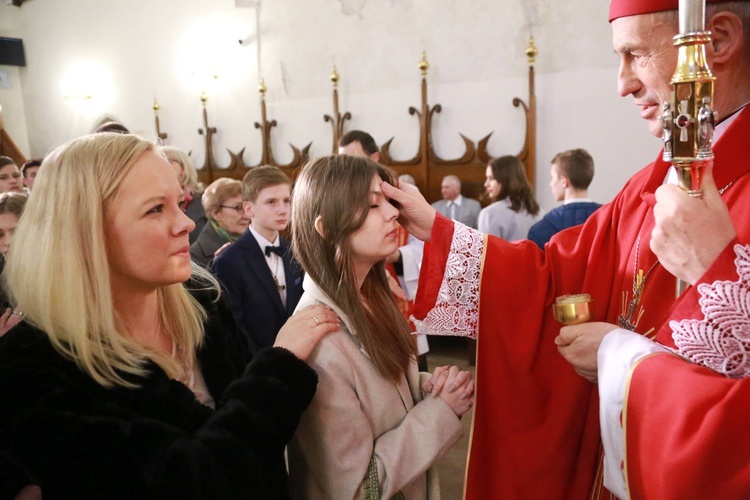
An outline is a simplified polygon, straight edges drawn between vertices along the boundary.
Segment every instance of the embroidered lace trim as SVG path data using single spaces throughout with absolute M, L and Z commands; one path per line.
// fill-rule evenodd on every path
M 736 256 L 735 263 L 739 277 L 738 281 L 717 281 L 711 284 L 701 284 L 698 288 L 700 295 L 699 304 L 704 315 L 704 320 L 693 320 L 671 321 L 672 335 L 678 349 L 679 354 L 695 363 L 732 378 L 743 378 L 750 375 L 750 246 L 738 245 L 733 246 Z
M 477 334 L 479 314 L 479 297 L 480 275 L 484 245 L 484 234 L 456 222 L 454 228 L 454 232 L 443 278 L 435 306 L 422 321 L 412 319 L 416 327 L 417 333 L 433 335 L 458 336 L 476 338 Z

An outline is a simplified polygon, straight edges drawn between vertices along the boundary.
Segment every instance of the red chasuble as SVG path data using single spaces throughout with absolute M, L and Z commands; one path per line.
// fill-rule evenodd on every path
M 422 323 L 423 333 L 478 335 L 475 413 L 467 474 L 466 497 L 470 499 L 505 498 L 589 498 L 598 476 L 600 446 L 597 391 L 558 354 L 554 341 L 560 329 L 549 308 L 557 295 L 587 293 L 595 300 L 593 320 L 614 323 L 629 308 L 639 273 L 644 281 L 639 301 L 628 318 L 639 334 L 656 335 L 659 342 L 673 347 L 668 321 L 699 313 L 696 291 L 691 288 L 675 302 L 675 278 L 659 265 L 649 248 L 653 219 L 654 192 L 664 181 L 669 165 L 659 159 L 633 176 L 613 201 L 596 211 L 585 224 L 556 234 L 543 252 L 530 241 L 511 243 L 495 237 L 479 236 L 464 227 L 454 230 L 454 223 L 438 215 L 424 255 L 414 314 Z M 715 145 L 714 179 L 728 205 L 741 242 L 750 242 L 750 181 L 746 142 L 750 134 L 750 111 L 744 110 Z M 670 408 L 682 404 L 684 393 L 667 389 L 662 378 L 645 375 L 645 386 L 659 386 L 676 400 L 657 416 L 667 425 L 672 421 Z M 628 428 L 652 410 L 627 404 Z M 708 283 L 722 278 L 727 267 L 722 259 L 702 279 Z M 642 440 L 632 444 L 628 436 L 627 454 L 630 460 L 641 455 Z M 478 295 L 468 294 L 473 266 L 479 283 Z M 474 322 L 472 307 L 478 308 L 478 323 Z M 640 386 L 631 384 L 630 399 Z M 644 479 L 643 473 L 628 484 Z M 658 433 L 652 433 L 652 441 L 658 441 Z M 681 481 L 679 475 L 666 480 Z M 457 328 L 445 328 L 452 322 Z

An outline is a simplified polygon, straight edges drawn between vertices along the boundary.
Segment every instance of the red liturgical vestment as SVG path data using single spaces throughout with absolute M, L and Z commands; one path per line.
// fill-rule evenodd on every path
M 469 499 L 504 498 L 588 498 L 598 476 L 600 438 L 596 387 L 578 375 L 558 353 L 554 340 L 561 328 L 552 315 L 550 304 L 561 294 L 589 293 L 594 301 L 594 320 L 631 325 L 636 332 L 653 336 L 661 343 L 674 348 L 669 319 L 700 318 L 697 290 L 690 288 L 675 302 L 675 278 L 658 264 L 648 245 L 653 227 L 654 191 L 663 183 L 670 165 L 660 158 L 633 176 L 615 198 L 592 215 L 585 224 L 557 233 L 542 251 L 530 240 L 511 243 L 498 238 L 485 236 L 438 215 L 423 260 L 414 314 L 423 333 L 474 336 L 478 337 L 475 416 L 467 475 L 466 494 Z M 740 242 L 750 242 L 750 165 L 747 144 L 750 133 L 750 111 L 745 109 L 729 126 L 715 145 L 714 177 L 734 221 Z M 672 378 L 638 373 L 666 356 L 674 358 L 665 365 L 676 363 L 705 374 L 709 370 L 696 367 L 668 353 L 645 360 L 635 372 L 630 388 L 626 431 L 628 457 L 640 455 L 644 440 L 630 441 L 638 419 L 655 419 L 667 427 L 672 419 L 670 410 L 697 393 L 681 383 L 673 390 L 664 383 Z M 710 283 L 720 279 L 738 279 L 732 263 L 733 253 L 730 247 L 700 281 Z M 633 406 L 634 391 L 642 390 L 641 385 L 659 391 L 659 415 L 646 406 Z M 629 484 L 647 479 L 652 470 L 638 470 L 638 478 L 628 478 Z M 646 428 L 653 448 L 659 432 Z M 738 383 L 720 378 L 715 389 L 727 391 L 721 383 Z M 705 448 L 694 448 L 695 457 L 711 448 L 708 442 Z M 703 401 L 692 411 L 708 411 Z M 750 446 L 737 446 L 750 457 Z M 749 407 L 750 396 L 737 403 Z M 680 482 L 680 474 L 663 480 Z

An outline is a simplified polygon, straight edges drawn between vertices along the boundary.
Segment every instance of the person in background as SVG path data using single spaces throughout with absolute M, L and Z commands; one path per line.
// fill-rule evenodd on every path
M 7 256 L 14 234 L 28 198 L 25 193 L 16 191 L 11 191 L 0 194 L 0 254 L 4 260 Z
M 509 241 L 526 239 L 530 228 L 543 214 L 534 196 L 533 191 L 524 171 L 523 164 L 516 156 L 507 155 L 492 159 L 486 168 L 486 176 L 485 187 L 492 204 L 481 210 L 478 219 L 478 230 L 483 233 L 494 235 Z
M 329 306 L 342 320 L 341 329 L 323 339 L 308 361 L 319 374 L 318 392 L 304 415 L 289 447 L 289 464 L 293 498 L 439 498 L 439 486 L 433 465 L 464 433 L 458 418 L 472 406 L 473 380 L 454 366 L 437 373 L 447 376 L 445 388 L 426 395 L 421 390 L 416 362 L 416 344 L 408 326 L 393 300 L 386 278 L 385 259 L 397 249 L 398 211 L 382 193 L 380 182 L 397 182 L 389 169 L 362 156 L 337 155 L 318 159 L 305 166 L 296 182 L 292 207 L 292 236 L 295 254 L 305 269 L 304 295 L 298 307 L 308 307 L 316 304 Z M 460 372 L 467 378 L 463 383 L 456 382 Z
M 479 202 L 470 198 L 464 197 L 461 193 L 461 180 L 455 175 L 447 175 L 442 179 L 441 186 L 441 192 L 443 199 L 433 203 L 432 206 L 439 212 L 446 217 L 458 221 L 471 228 L 477 229 L 478 225 L 478 217 L 482 208 Z
M 0 483 L 0 489 L 34 480 L 45 498 L 282 498 L 289 496 L 284 450 L 316 389 L 316 373 L 303 361 L 323 335 L 340 327 L 336 315 L 322 305 L 302 310 L 280 331 L 276 345 L 250 358 L 210 274 L 190 262 L 187 237 L 194 224 L 181 210 L 182 192 L 171 165 L 155 152 L 155 144 L 130 134 L 99 133 L 79 138 L 57 148 L 45 160 L 10 249 L 5 277 L 14 302 L 23 304 L 26 320 L 0 339 L 0 442 L 18 479 Z M 1 491 L 2 498 L 12 498 L 15 492 Z
M 246 231 L 250 221 L 245 214 L 242 201 L 242 183 L 238 180 L 226 178 L 220 178 L 210 184 L 203 193 L 201 201 L 209 222 L 204 227 L 196 241 L 191 245 L 190 250 L 193 261 L 206 268 L 210 268 L 214 258 L 215 252 L 228 243 L 234 242 L 240 235 Z
M 416 329 L 410 319 L 413 308 L 413 300 L 416 295 L 419 275 L 422 259 L 424 243 L 407 232 L 404 228 L 399 225 L 397 237 L 398 243 L 398 249 L 386 259 L 386 269 L 388 273 L 389 283 L 397 305 L 409 324 L 413 333 Z M 417 335 L 418 367 L 420 371 L 428 371 L 426 355 L 429 350 L 427 335 Z M 414 178 L 409 174 L 403 174 L 398 177 L 398 181 L 407 183 L 416 186 Z M 398 290 L 394 290 L 392 280 L 397 280 Z
M 0 194 L 0 274 L 5 268 L 6 258 L 14 235 L 28 198 L 24 192 L 11 191 Z M 23 317 L 23 313 L 19 310 L 13 310 L 8 300 L 4 287 L 0 287 L 0 311 L 2 311 L 0 318 L 0 337 L 16 325 Z
M 42 163 L 42 159 L 32 159 L 23 164 L 21 168 L 21 172 L 23 177 L 23 182 L 26 188 L 30 191 L 32 190 L 35 179 L 39 169 Z
M 586 221 L 591 214 L 601 206 L 588 198 L 588 188 L 594 176 L 594 160 L 585 149 L 572 149 L 557 154 L 551 162 L 550 175 L 550 187 L 556 201 L 563 201 L 563 205 L 554 209 L 547 214 L 529 230 L 528 238 L 543 249 L 552 236 L 564 229 L 581 224 Z
M 359 130 L 352 130 L 343 135 L 339 140 L 339 147 L 338 154 L 356 155 L 365 156 L 378 163 L 380 159 L 379 149 L 374 139 L 369 133 Z
M 11 191 L 21 191 L 23 187 L 22 175 L 14 160 L 6 156 L 0 156 L 0 193 Z
M 110 133 L 131 134 L 130 130 L 120 123 L 116 121 L 106 121 L 95 128 L 94 133 Z
M 185 152 L 178 148 L 171 146 L 160 146 L 161 153 L 165 155 L 174 168 L 181 186 L 183 190 L 184 200 L 181 204 L 182 208 L 188 216 L 195 224 L 195 228 L 190 234 L 190 243 L 193 244 L 197 239 L 208 220 L 206 213 L 201 202 L 201 198 L 204 188 L 203 184 L 198 181 L 198 174 L 190 158 Z
M 291 180 L 281 169 L 271 166 L 260 166 L 247 171 L 242 182 L 242 196 L 245 215 L 252 222 L 238 239 L 215 258 L 212 270 L 222 285 L 233 315 L 253 352 L 273 344 L 279 329 L 292 314 L 302 294 L 302 271 L 292 254 L 290 242 L 280 234 L 288 228 L 290 214 Z

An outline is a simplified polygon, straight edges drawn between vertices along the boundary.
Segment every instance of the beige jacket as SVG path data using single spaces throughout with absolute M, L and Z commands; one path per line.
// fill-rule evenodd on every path
M 407 377 L 403 377 L 397 385 L 383 378 L 378 372 L 368 356 L 351 335 L 342 329 L 326 336 L 307 361 L 317 371 L 319 379 L 317 391 L 311 404 L 303 415 L 295 435 L 289 446 L 289 460 L 292 496 L 301 499 L 343 499 L 364 498 L 364 480 L 373 452 L 377 461 L 381 497 L 386 500 L 401 491 L 407 499 L 440 498 L 436 471 L 428 469 L 463 435 L 462 426 L 452 409 L 442 399 L 422 396 L 416 362 L 411 363 Z M 347 330 L 351 331 L 349 321 L 318 288 L 306 274 L 304 281 L 305 292 L 297 309 L 318 303 L 326 304 L 340 316 Z

